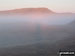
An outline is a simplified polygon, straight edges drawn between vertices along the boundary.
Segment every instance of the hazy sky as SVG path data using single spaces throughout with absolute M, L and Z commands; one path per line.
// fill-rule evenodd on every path
M 11 9 L 20 8 L 33 7 L 46 7 L 54 11 L 59 12 L 75 12 L 75 0 L 0 0 L 0 10 L 6 10 Z

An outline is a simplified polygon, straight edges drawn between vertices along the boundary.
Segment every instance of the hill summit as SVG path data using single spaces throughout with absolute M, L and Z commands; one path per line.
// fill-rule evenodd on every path
M 53 11 L 47 8 L 19 8 L 21 9 L 16 9 L 10 10 L 0 11 L 0 14 L 36 14 L 34 13 L 39 14 L 48 14 L 55 13 Z

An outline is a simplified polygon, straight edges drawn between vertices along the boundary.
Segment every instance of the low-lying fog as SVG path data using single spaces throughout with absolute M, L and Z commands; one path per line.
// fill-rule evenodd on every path
M 61 15 L 57 14 L 52 14 L 54 15 L 50 15 L 45 17 L 34 17 L 30 16 L 30 17 L 22 15 L 12 15 L 14 16 L 10 15 L 0 15 L 0 47 L 4 47 L 13 46 L 22 45 L 31 44 L 43 41 L 50 41 L 51 43 L 61 39 L 65 37 L 67 37 L 70 35 L 66 35 L 68 34 L 61 31 L 57 31 L 60 30 L 59 27 L 67 24 L 75 20 L 75 14 L 69 15 L 59 14 Z

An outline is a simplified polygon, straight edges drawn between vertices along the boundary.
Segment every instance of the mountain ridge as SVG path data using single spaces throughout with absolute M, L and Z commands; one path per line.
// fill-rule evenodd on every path
M 16 9 L 10 10 L 0 11 L 0 14 L 13 14 L 11 13 L 15 14 L 13 13 L 18 14 L 36 14 L 34 13 L 39 14 L 48 14 L 55 13 L 53 11 L 47 8 L 19 8 L 21 9 Z

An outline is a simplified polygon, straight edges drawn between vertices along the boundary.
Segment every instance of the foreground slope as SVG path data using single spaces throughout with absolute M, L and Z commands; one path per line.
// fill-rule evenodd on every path
M 75 28 L 74 28 L 75 25 L 72 26 L 72 23 L 74 24 L 75 22 L 72 22 L 71 24 L 68 24 L 68 25 L 62 26 L 61 27 L 60 26 L 55 28 L 54 30 L 51 30 L 51 33 L 56 36 L 55 39 L 57 39 L 59 36 L 60 38 L 63 38 L 56 41 L 53 41 L 53 43 L 50 43 L 51 42 L 51 39 L 48 39 L 47 41 L 43 41 L 44 42 L 36 43 L 36 44 L 27 45 L 27 46 L 16 46 L 16 47 L 3 48 L 3 49 L 0 49 L 0 54 L 1 56 L 8 56 L 11 55 L 11 56 L 57 56 L 57 52 L 61 49 L 62 50 L 66 51 L 66 50 L 72 50 L 72 51 L 75 51 Z M 63 35 L 60 35 L 60 33 L 63 34 Z M 67 36 L 65 36 L 65 34 L 67 34 Z M 55 33 L 58 33 L 58 34 L 55 34 Z M 65 33 L 64 35 L 63 33 Z M 58 35 L 58 37 L 56 35 Z M 52 32 L 54 32 L 52 33 Z M 71 26 L 71 27 L 70 26 Z M 73 27 L 73 28 L 72 27 Z M 61 33 L 62 32 L 62 33 Z M 54 33 L 54 34 L 53 34 Z M 60 35 L 60 36 L 59 35 Z

